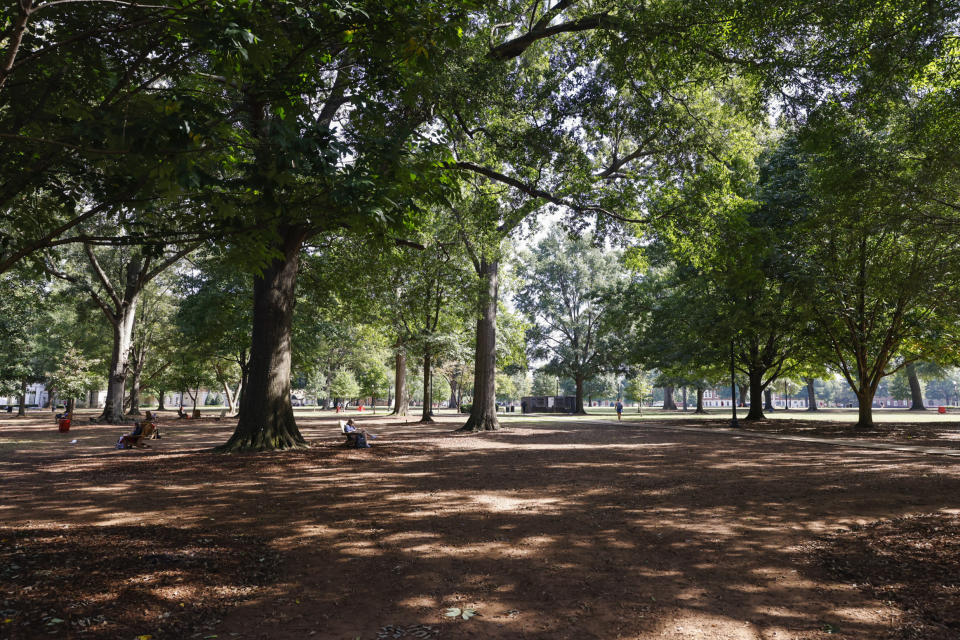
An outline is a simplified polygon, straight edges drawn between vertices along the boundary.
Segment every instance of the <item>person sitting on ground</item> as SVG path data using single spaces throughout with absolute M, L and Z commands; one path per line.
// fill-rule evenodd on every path
M 188 419 L 188 415 L 183 411 L 183 407 L 181 404 L 178 408 L 178 419 Z
M 347 443 L 357 448 L 370 448 L 371 445 L 366 441 L 369 439 L 375 439 L 376 436 L 356 426 L 352 418 L 346 422 L 343 429 L 347 439 Z

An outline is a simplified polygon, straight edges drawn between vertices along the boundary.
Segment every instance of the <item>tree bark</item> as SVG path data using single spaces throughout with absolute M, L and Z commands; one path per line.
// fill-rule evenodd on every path
M 159 389 L 157 399 L 158 397 L 158 402 L 157 411 L 166 411 L 164 396 L 166 391 Z
M 432 408 L 432 358 L 429 350 L 427 350 L 424 356 L 423 365 L 423 404 L 421 420 L 422 423 L 430 423 L 434 422 Z
M 575 376 L 575 380 L 576 396 L 574 413 L 577 415 L 586 415 L 586 412 L 584 408 L 583 397 L 584 380 L 582 376 Z
M 674 401 L 673 396 L 674 388 L 671 384 L 664 387 L 664 391 L 663 410 L 677 410 L 677 406 Z
M 764 395 L 764 410 L 771 411 L 775 410 L 772 403 L 772 391 L 770 388 L 766 388 L 763 393 Z
M 23 380 L 21 383 L 20 395 L 19 396 L 18 416 L 22 417 L 25 416 L 26 393 L 27 389 L 27 381 Z
M 127 412 L 128 415 L 140 416 L 141 377 L 142 373 L 141 367 L 135 366 L 132 373 L 129 397 L 129 409 Z
M 296 426 L 291 400 L 291 329 L 295 298 L 295 287 L 301 247 L 306 235 L 305 230 L 298 227 L 288 227 L 280 230 L 280 243 L 276 248 L 282 256 L 273 260 L 254 280 L 254 304 L 249 376 L 240 404 L 240 415 L 235 432 L 225 444 L 216 449 L 222 452 L 253 450 L 274 450 L 306 447 L 306 442 Z
M 858 402 L 858 422 L 855 427 L 857 429 L 871 429 L 874 425 L 872 415 L 872 404 L 874 395 L 874 391 L 868 389 L 856 391 Z
M 683 385 L 682 390 L 682 404 L 683 410 L 685 413 L 688 409 L 687 392 L 687 387 Z
M 696 389 L 696 408 L 694 412 L 696 414 L 707 414 L 703 404 L 704 388 L 699 386 Z
M 392 415 L 405 416 L 409 415 L 409 400 L 407 396 L 406 375 L 407 366 L 406 361 L 406 353 L 402 348 L 398 348 L 395 358 L 395 406 Z
M 115 322 L 113 322 L 113 345 L 109 372 L 107 392 L 103 411 L 97 420 L 110 424 L 120 424 L 124 422 L 123 412 L 125 395 L 125 383 L 128 371 L 129 355 L 132 344 L 132 339 L 137 305 L 139 298 L 139 292 L 124 298 L 123 303 L 115 314 Z M 128 278 L 134 277 L 132 268 L 135 263 L 128 264 Z M 139 266 L 136 266 L 136 273 L 139 273 Z
M 811 377 L 805 379 L 807 389 L 808 403 L 807 411 L 818 411 L 818 409 L 814 385 L 815 379 Z
M 229 384 L 225 378 L 222 381 L 222 385 L 226 397 L 228 408 L 229 413 L 233 414 L 234 410 L 234 403 L 233 394 Z
M 911 392 L 911 402 L 910 411 L 925 411 L 926 408 L 924 404 L 922 387 L 919 380 L 913 363 L 906 365 L 906 370 Z
M 470 417 L 460 430 L 470 432 L 499 430 L 499 423 L 496 413 L 495 384 L 496 362 L 496 324 L 499 281 L 499 260 L 481 259 L 478 272 L 480 282 L 479 311 L 476 342 L 475 359 L 474 391 Z
M 739 394 L 739 407 L 746 407 L 747 393 L 750 385 L 746 385 L 737 383 Z
M 762 378 L 762 372 L 749 374 L 750 405 L 746 420 L 761 420 L 765 418 L 763 411 L 764 407 L 764 390 Z
M 448 380 L 449 385 L 451 390 L 450 397 L 448 401 L 449 407 L 454 408 L 454 406 L 459 413 L 459 405 L 457 399 L 457 383 L 455 375 L 451 375 Z

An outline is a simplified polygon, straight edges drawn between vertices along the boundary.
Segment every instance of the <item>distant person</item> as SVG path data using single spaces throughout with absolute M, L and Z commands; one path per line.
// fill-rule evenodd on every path
M 187 414 L 183 411 L 183 407 L 181 404 L 178 408 L 177 415 L 178 413 L 178 419 L 186 419 L 188 418 Z
M 622 421 L 623 406 L 622 402 L 618 399 L 617 403 L 616 401 L 615 409 L 618 417 L 618 421 Z

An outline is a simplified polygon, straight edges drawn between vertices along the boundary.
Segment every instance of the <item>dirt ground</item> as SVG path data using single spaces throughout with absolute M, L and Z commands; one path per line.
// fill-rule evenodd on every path
M 379 436 L 370 450 L 343 449 L 333 415 L 304 414 L 297 418 L 312 448 L 299 452 L 223 456 L 207 451 L 228 438 L 232 421 L 178 421 L 163 415 L 164 437 L 148 450 L 113 450 L 120 427 L 80 424 L 60 435 L 46 413 L 20 418 L 0 416 L 0 638 L 189 638 L 298 639 L 463 638 L 521 639 L 706 638 L 714 639 L 960 638 L 960 600 L 960 458 L 678 430 L 570 419 L 508 423 L 502 432 L 472 435 L 450 433 L 462 421 L 451 415 L 428 427 L 364 414 L 364 426 Z M 446 617 L 449 608 L 476 611 L 475 617 Z

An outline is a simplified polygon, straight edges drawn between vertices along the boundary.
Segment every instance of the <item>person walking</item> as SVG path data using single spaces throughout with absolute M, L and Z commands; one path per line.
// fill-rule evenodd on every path
M 623 405 L 620 399 L 618 399 L 615 406 L 616 412 L 618 417 L 618 421 L 622 420 Z

